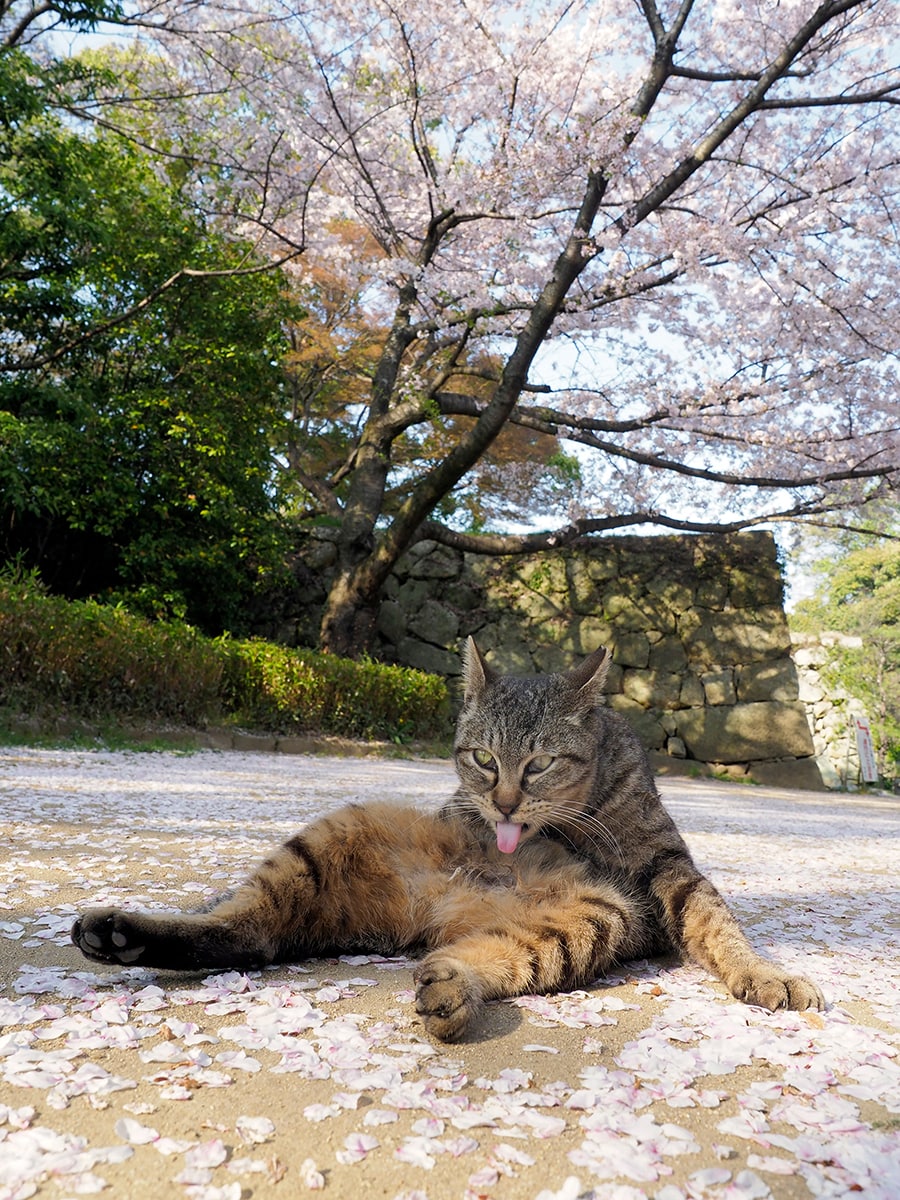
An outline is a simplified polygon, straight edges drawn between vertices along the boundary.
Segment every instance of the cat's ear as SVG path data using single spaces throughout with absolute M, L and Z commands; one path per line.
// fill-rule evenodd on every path
M 600 647 L 589 655 L 580 665 L 568 672 L 567 679 L 576 691 L 579 698 L 589 702 L 592 707 L 600 702 L 611 660 L 610 651 L 605 647 Z
M 473 638 L 469 635 L 464 646 L 462 657 L 463 661 L 464 703 L 468 705 L 477 701 L 494 675 L 486 663 Z

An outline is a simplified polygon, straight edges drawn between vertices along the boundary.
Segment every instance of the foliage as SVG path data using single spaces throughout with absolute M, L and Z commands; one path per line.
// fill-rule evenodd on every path
M 441 678 L 411 669 L 382 664 L 366 659 L 354 661 L 254 640 L 226 643 L 229 652 L 224 689 L 225 701 L 243 723 L 285 733 L 314 729 L 356 738 L 386 738 L 398 742 L 442 734 L 448 729 L 449 707 L 446 686 Z
M 900 767 L 900 550 L 894 542 L 883 542 L 849 551 L 819 569 L 824 579 L 813 599 L 800 602 L 791 618 L 794 627 L 808 632 L 836 631 L 850 636 L 831 647 L 830 682 L 863 703 L 870 721 L 882 775 L 895 775 Z
M 77 716 L 104 719 L 169 721 L 194 725 L 203 724 L 218 713 L 223 664 L 220 650 L 190 627 L 177 622 L 149 623 L 120 609 L 89 602 L 74 602 L 46 594 L 30 575 L 17 578 L 8 572 L 0 581 L 0 706 L 27 712 L 67 712 Z
M 0 338 L 0 555 L 8 560 L 22 554 L 50 585 L 70 595 L 120 597 L 149 615 L 184 615 L 210 632 L 238 626 L 259 576 L 277 570 L 285 555 L 272 453 L 282 427 L 282 322 L 290 312 L 277 274 L 244 272 L 255 263 L 250 247 L 220 234 L 191 209 L 189 198 L 130 143 L 113 136 L 86 138 L 43 106 L 43 78 L 24 78 L 19 54 L 0 55 L 6 85 L 15 76 L 17 105 L 3 107 L 0 122 Z M 77 82 L 94 88 L 97 76 L 82 70 Z
M 8 571 L 0 577 L 0 708 L 50 716 L 61 713 L 95 721 L 174 723 L 200 727 L 224 717 L 253 728 L 281 732 L 318 732 L 352 737 L 407 741 L 445 733 L 448 725 L 448 695 L 443 679 L 416 671 L 365 661 L 359 663 L 256 641 L 209 639 L 179 621 L 151 622 L 117 608 L 48 595 L 33 575 Z

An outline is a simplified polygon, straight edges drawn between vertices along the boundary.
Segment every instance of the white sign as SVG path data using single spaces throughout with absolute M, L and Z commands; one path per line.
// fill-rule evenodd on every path
M 879 778 L 868 719 L 860 717 L 853 717 L 853 724 L 860 763 L 861 777 L 864 782 L 877 782 Z

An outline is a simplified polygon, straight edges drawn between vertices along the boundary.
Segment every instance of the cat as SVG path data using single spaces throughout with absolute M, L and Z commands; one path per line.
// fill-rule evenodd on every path
M 566 673 L 521 677 L 496 674 L 470 638 L 463 654 L 464 696 L 453 749 L 460 787 L 434 814 L 387 802 L 347 806 L 312 823 L 272 854 L 243 885 L 208 911 L 188 914 L 139 914 L 112 908 L 89 909 L 73 924 L 72 940 L 89 959 L 176 969 L 251 968 L 338 952 L 425 953 L 415 970 L 416 1009 L 430 1035 L 447 1042 L 469 1034 L 486 1000 L 584 987 L 624 960 L 675 952 L 685 954 L 716 974 L 736 998 L 770 1009 L 822 1009 L 825 1001 L 816 985 L 767 961 L 754 951 L 717 890 L 698 870 L 661 800 L 646 753 L 625 720 L 601 702 L 610 653 L 602 648 Z

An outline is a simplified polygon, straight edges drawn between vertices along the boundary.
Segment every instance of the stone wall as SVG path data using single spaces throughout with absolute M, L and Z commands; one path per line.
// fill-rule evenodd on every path
M 866 716 L 863 704 L 842 690 L 833 688 L 823 676 L 829 662 L 832 647 L 837 643 L 860 646 L 860 639 L 836 633 L 824 633 L 818 636 L 798 634 L 793 636 L 793 655 L 798 673 L 800 698 L 805 704 L 818 764 L 825 786 L 836 789 L 853 790 L 860 785 L 860 764 L 855 735 L 851 728 L 852 716 Z
M 426 541 L 418 544 L 406 555 L 387 584 L 378 622 L 378 657 L 451 677 L 460 675 L 460 644 L 470 633 L 499 669 L 524 673 L 564 669 L 602 644 L 613 648 L 613 664 L 609 677 L 609 704 L 628 719 L 660 763 L 707 764 L 730 775 L 791 786 L 822 787 L 804 705 L 801 701 L 783 602 L 783 582 L 772 535 L 756 531 L 726 537 L 623 537 L 585 541 L 573 547 L 529 557 L 490 558 L 464 554 Z M 333 551 L 325 531 L 304 551 L 306 599 L 304 615 L 279 631 L 282 640 L 312 643 Z

